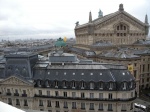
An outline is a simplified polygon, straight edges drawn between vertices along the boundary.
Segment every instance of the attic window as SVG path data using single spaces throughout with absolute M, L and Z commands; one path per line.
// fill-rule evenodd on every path
M 102 73 L 99 74 L 102 75 Z
M 124 71 L 122 74 L 125 75 Z
M 84 73 L 81 73 L 81 75 L 84 75 Z
M 93 73 L 92 73 L 89 75 L 93 75 Z

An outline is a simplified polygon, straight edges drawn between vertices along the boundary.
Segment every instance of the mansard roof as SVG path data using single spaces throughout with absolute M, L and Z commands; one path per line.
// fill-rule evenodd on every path
M 125 70 L 109 69 L 80 69 L 76 70 L 70 69 L 51 69 L 46 71 L 46 70 L 41 69 L 37 69 L 34 71 L 34 75 L 33 79 L 36 80 L 49 80 L 56 81 L 54 80 L 61 81 L 74 81 L 72 80 L 76 81 L 80 81 L 91 82 L 91 81 L 96 82 L 102 81 L 103 82 L 117 82 L 130 81 L 134 80 L 134 77 L 129 73 L 131 72 L 127 72 L 129 71 L 124 69 Z

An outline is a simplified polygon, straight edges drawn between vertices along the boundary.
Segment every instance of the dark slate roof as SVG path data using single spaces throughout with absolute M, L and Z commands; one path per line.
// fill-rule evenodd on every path
M 9 58 L 15 57 L 15 58 L 19 57 L 23 58 L 24 57 L 29 57 L 37 55 L 36 53 L 30 52 L 14 52 L 16 53 L 11 53 L 7 55 L 5 55 L 6 58 L 10 57 Z
M 95 56 L 97 54 L 93 51 L 91 50 L 88 50 L 80 48 L 73 47 L 69 47 L 66 49 L 77 54 L 87 56 Z
M 117 82 L 121 82 L 128 81 L 126 82 L 130 81 L 134 80 L 133 74 L 132 76 L 129 71 L 125 70 L 119 70 L 121 71 L 115 70 L 111 70 L 111 72 Z
M 139 56 L 132 54 L 134 53 L 130 51 L 125 49 L 121 49 L 119 50 L 112 50 L 103 52 L 99 55 L 97 56 L 103 57 L 114 58 L 125 59 L 138 58 L 139 58 Z
M 139 45 L 150 45 L 150 40 L 140 39 L 142 40 L 138 40 L 132 44 Z
M 98 70 L 93 69 L 85 70 L 84 69 L 76 70 L 58 69 L 56 70 L 52 69 L 47 71 L 38 69 L 37 71 L 37 68 L 34 72 L 34 80 L 39 80 L 37 79 L 45 80 L 47 79 L 52 80 L 56 80 L 61 81 L 65 80 L 70 81 L 74 80 L 77 81 L 83 81 L 81 80 L 89 82 L 91 81 L 98 82 L 100 81 L 107 82 L 113 81 L 111 82 L 116 82 L 129 81 L 134 80 L 133 76 L 126 70 L 111 70 L 107 69 L 103 70 L 103 69 L 100 70 L 96 69 Z
M 94 70 L 88 69 L 89 70 L 85 69 L 87 70 L 82 69 L 78 70 L 69 70 L 65 69 L 59 70 L 61 69 L 57 70 L 59 69 L 55 70 L 57 69 L 53 70 L 55 69 L 51 70 L 49 70 L 49 74 L 45 72 L 47 71 L 43 70 L 35 70 L 34 73 L 34 80 L 40 79 L 45 80 L 47 79 L 52 80 L 57 80 L 61 81 L 65 80 L 70 81 L 74 80 L 77 81 L 83 81 L 81 80 L 89 82 L 92 81 L 97 82 L 102 81 L 106 82 L 113 81 L 113 82 L 115 81 L 111 74 L 110 75 L 110 71 L 108 70 L 96 70 L 92 69 Z M 42 74 L 43 73 L 45 74 Z
M 133 50 L 133 53 L 136 55 L 150 55 L 150 49 L 146 49 L 148 48 L 144 49 L 138 50 Z

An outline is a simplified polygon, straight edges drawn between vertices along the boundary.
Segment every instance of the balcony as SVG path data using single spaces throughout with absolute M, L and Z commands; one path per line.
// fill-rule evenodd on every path
M 6 95 L 11 96 L 11 93 L 6 93 Z
M 19 96 L 19 93 L 14 93 L 14 96 Z
M 95 101 L 113 101 L 111 102 L 120 101 L 124 101 L 122 102 L 127 101 L 132 101 L 136 99 L 136 96 L 132 98 L 125 98 L 127 99 L 118 98 L 114 99 L 104 98 L 99 99 L 101 98 L 87 98 L 75 97 L 71 97 L 57 96 L 53 96 L 41 95 L 35 94 L 35 97 L 48 98 L 61 99 L 65 99 L 78 100 L 82 100 Z
M 27 94 L 22 94 L 22 97 L 27 97 Z

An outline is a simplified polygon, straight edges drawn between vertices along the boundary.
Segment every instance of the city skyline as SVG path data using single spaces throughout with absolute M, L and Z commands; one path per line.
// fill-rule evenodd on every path
M 113 2 L 108 0 L 104 1 L 95 0 L 93 1 L 82 1 L 74 0 L 70 1 L 66 0 L 61 1 L 55 0 L 50 1 L 48 0 L 31 0 L 12 0 L 14 1 L 8 0 L 1 0 L 0 3 L 0 40 L 4 39 L 7 40 L 19 39 L 40 38 L 51 38 L 66 37 L 70 38 L 71 37 L 75 37 L 74 32 L 75 24 L 78 20 L 80 25 L 88 22 L 88 18 L 90 10 L 92 13 L 92 18 L 95 19 L 98 17 L 98 10 L 102 10 L 104 17 L 106 15 L 117 11 L 120 3 L 124 3 L 124 9 L 132 15 L 137 18 L 141 21 L 144 22 L 145 16 L 147 13 L 149 21 L 150 21 L 150 12 L 148 9 L 149 5 L 148 0 L 139 0 L 138 2 L 126 0 L 127 1 L 123 0 L 119 1 L 120 0 L 114 0 Z

